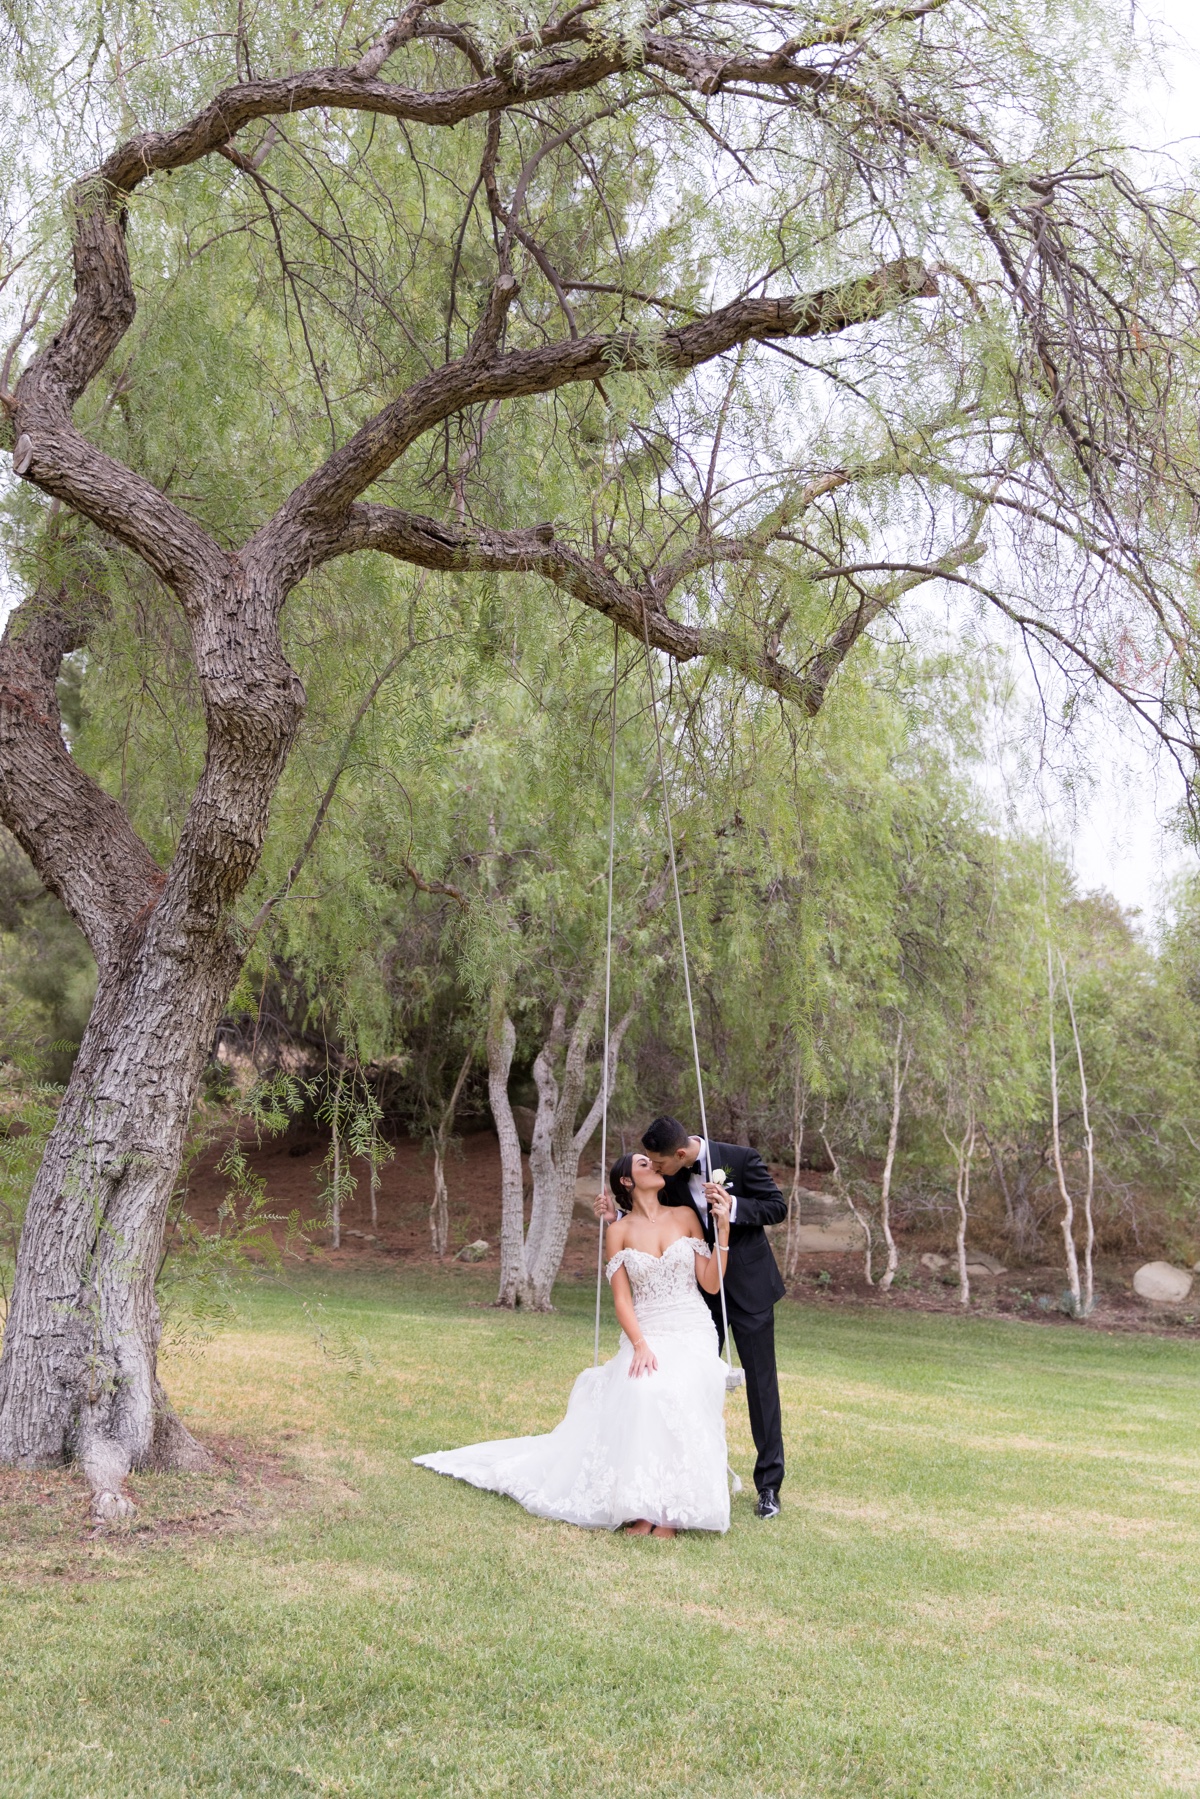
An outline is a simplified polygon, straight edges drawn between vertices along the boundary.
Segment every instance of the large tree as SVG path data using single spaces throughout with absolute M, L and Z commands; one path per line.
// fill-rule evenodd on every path
M 989 513 L 1004 504 L 1083 551 L 1117 518 L 1106 468 L 1134 442 L 1135 426 L 1103 384 L 1156 340 L 1141 297 L 1155 290 L 1138 231 L 1146 208 L 1062 105 L 1095 50 L 1050 13 L 1025 30 L 1003 8 L 943 0 L 827 13 L 803 4 L 667 0 L 629 17 L 587 0 L 533 23 L 501 8 L 478 21 L 417 0 L 395 19 L 212 10 L 131 12 L 120 46 L 49 7 L 13 23 L 14 90 L 26 95 L 31 168 L 55 155 L 52 123 L 76 108 L 83 141 L 117 140 L 66 192 L 70 283 L 52 231 L 17 245 L 30 297 L 0 385 L 18 495 L 15 564 L 28 589 L 0 649 L 0 817 L 87 936 L 99 968 L 96 1001 L 27 1212 L 0 1368 L 0 1459 L 34 1463 L 76 1454 L 105 1513 L 122 1509 L 126 1471 L 200 1456 L 157 1384 L 156 1255 L 201 1067 L 247 948 L 237 909 L 261 855 L 272 798 L 303 719 L 305 696 L 285 620 L 337 560 L 372 553 L 429 571 L 536 576 L 673 658 L 710 657 L 812 715 L 862 633 L 915 588 L 978 563 Z M 167 594 L 201 740 L 188 812 L 159 852 L 63 742 L 55 687 L 64 656 L 93 638 L 130 594 L 151 613 Z M 550 490 L 557 512 L 523 509 Z

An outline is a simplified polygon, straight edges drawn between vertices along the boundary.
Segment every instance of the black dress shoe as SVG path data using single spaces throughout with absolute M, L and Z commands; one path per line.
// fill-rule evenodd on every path
M 770 1519 L 780 1515 L 781 1505 L 776 1488 L 763 1488 L 759 1494 L 755 1509 L 756 1516 L 762 1519 Z

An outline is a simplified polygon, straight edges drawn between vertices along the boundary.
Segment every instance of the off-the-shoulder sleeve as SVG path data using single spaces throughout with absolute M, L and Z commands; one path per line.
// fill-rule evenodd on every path
M 706 1258 L 710 1257 L 712 1252 L 710 1246 L 702 1239 L 693 1239 L 691 1244 L 696 1255 Z
M 605 1276 L 611 1282 L 614 1275 L 618 1268 L 625 1266 L 628 1251 L 623 1249 L 613 1256 L 605 1266 Z

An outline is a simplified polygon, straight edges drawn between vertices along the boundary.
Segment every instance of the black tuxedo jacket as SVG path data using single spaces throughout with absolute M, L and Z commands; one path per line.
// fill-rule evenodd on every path
M 737 1198 L 736 1221 L 730 1229 L 730 1247 L 725 1276 L 726 1307 L 732 1324 L 743 1324 L 751 1328 L 770 1317 L 774 1304 L 787 1292 L 763 1227 L 783 1222 L 788 1206 L 757 1150 L 713 1141 L 709 1146 L 710 1161 L 707 1178 L 713 1167 L 725 1169 L 727 1188 Z M 694 1168 L 685 1167 L 668 1179 L 658 1198 L 664 1206 L 686 1205 L 696 1213 L 710 1245 L 714 1237 L 712 1226 L 698 1211 L 688 1187 Z M 704 1294 L 715 1315 L 719 1317 L 720 1297 Z

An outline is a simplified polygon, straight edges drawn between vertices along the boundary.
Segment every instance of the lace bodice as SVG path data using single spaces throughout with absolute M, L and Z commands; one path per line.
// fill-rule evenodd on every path
M 605 1271 L 610 1283 L 618 1267 L 625 1267 L 630 1282 L 635 1309 L 640 1323 L 647 1330 L 673 1330 L 695 1328 L 697 1324 L 710 1324 L 709 1314 L 697 1286 L 695 1262 L 697 1256 L 709 1257 L 710 1249 L 703 1240 L 687 1236 L 676 1239 L 659 1257 L 635 1248 L 625 1248 L 611 1258 Z

